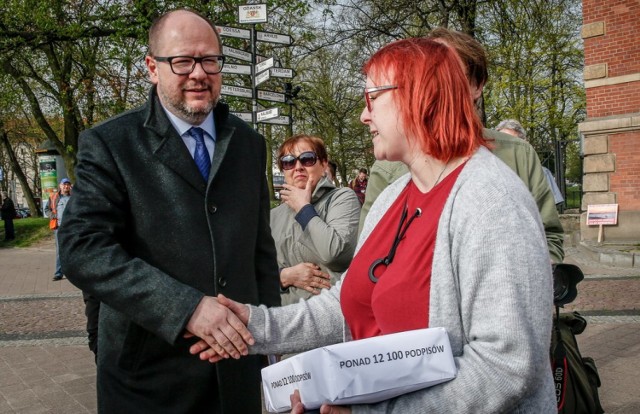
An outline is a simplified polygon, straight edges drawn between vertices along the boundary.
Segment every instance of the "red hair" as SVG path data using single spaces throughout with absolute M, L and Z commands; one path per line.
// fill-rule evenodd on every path
M 441 161 L 447 161 L 454 158 L 470 156 L 480 145 L 486 145 L 482 130 L 482 125 L 474 106 L 468 81 L 460 59 L 452 48 L 444 44 L 425 38 L 411 38 L 393 42 L 378 50 L 364 65 L 363 72 L 375 82 L 385 82 L 397 85 L 398 89 L 394 92 L 393 97 L 400 113 L 400 119 L 407 133 L 415 138 L 424 152 Z

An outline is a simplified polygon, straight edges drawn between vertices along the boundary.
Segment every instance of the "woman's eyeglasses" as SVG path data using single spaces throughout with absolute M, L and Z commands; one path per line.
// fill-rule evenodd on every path
M 376 92 L 380 92 L 389 90 L 398 89 L 398 85 L 386 85 L 384 86 L 380 86 L 368 88 L 364 88 L 364 95 L 366 103 L 366 106 L 369 112 L 372 112 L 372 101 L 376 99 L 378 96 L 373 97 L 369 94 Z
M 296 157 L 290 154 L 284 156 L 280 158 L 280 163 L 282 170 L 289 170 L 294 169 L 297 161 L 299 161 L 302 166 L 306 167 L 310 167 L 316 164 L 318 158 L 316 153 L 312 151 L 305 151 Z

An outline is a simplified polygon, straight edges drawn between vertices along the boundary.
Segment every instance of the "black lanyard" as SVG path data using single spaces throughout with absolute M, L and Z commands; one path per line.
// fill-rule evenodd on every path
M 369 269 L 369 278 L 374 283 L 378 283 L 378 278 L 373 274 L 376 268 L 381 265 L 387 266 L 392 263 L 398 246 L 400 242 L 403 238 L 410 225 L 415 218 L 421 216 L 421 209 L 417 207 L 415 212 L 404 226 L 406 218 L 407 220 L 408 208 L 406 204 L 405 205 L 393 243 L 387 256 L 383 258 L 375 260 L 371 265 Z

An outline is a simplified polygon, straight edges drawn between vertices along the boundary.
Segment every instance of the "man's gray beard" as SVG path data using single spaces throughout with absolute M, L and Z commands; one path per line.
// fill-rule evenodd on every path
M 175 103 L 165 94 L 159 91 L 161 94 L 163 103 L 177 116 L 186 122 L 196 125 L 202 123 L 204 120 L 216 105 L 219 98 L 212 102 L 210 101 L 204 109 L 200 110 L 195 110 L 191 108 L 183 101 Z

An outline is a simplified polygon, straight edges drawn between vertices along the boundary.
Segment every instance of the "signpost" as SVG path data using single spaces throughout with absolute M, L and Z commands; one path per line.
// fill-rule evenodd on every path
M 231 112 L 247 122 L 252 122 L 256 128 L 258 123 L 266 123 L 280 125 L 291 125 L 292 98 L 290 92 L 288 99 L 286 94 L 273 91 L 258 90 L 257 87 L 273 78 L 292 79 L 295 75 L 293 69 L 275 67 L 275 58 L 257 55 L 256 41 L 288 46 L 293 43 L 292 37 L 286 34 L 268 32 L 256 30 L 256 24 L 268 22 L 267 4 L 263 3 L 247 4 L 238 6 L 238 24 L 252 24 L 251 30 L 227 26 L 217 26 L 221 36 L 247 40 L 250 45 L 250 51 L 240 49 L 227 46 L 222 46 L 222 53 L 227 56 L 250 64 L 242 64 L 227 62 L 224 66 L 222 72 L 226 74 L 243 75 L 251 76 L 252 84 L 251 88 L 229 85 L 222 85 L 221 95 L 252 99 L 252 112 Z M 289 116 L 280 116 L 279 107 L 264 109 L 258 104 L 258 100 L 289 104 Z M 289 82 L 286 86 L 291 89 Z
M 587 214 L 587 225 L 599 225 L 598 243 L 601 243 L 603 239 L 603 225 L 616 225 L 618 216 L 618 204 L 599 204 L 595 205 L 588 205 Z

